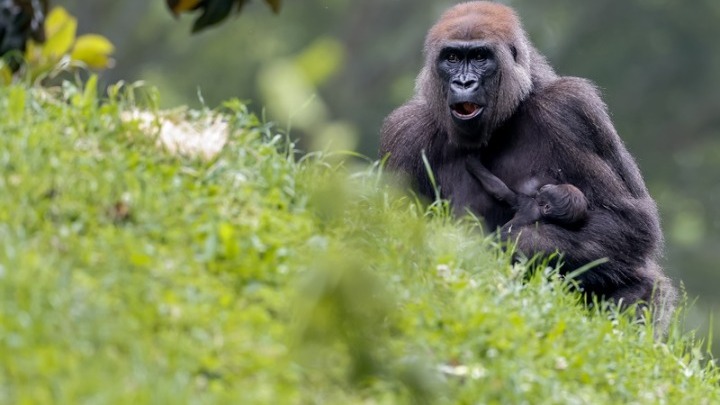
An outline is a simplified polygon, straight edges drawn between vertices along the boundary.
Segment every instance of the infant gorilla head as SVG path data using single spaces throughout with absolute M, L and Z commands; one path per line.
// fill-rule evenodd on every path
M 509 189 L 505 183 L 493 174 L 476 159 L 468 158 L 466 162 L 467 169 L 474 178 L 478 180 L 486 191 L 496 199 L 507 202 L 516 212 L 514 217 L 508 224 L 515 225 L 523 225 L 532 223 L 540 220 L 568 227 L 580 226 L 587 218 L 588 202 L 581 190 L 570 184 L 546 184 L 540 188 L 535 196 L 530 196 L 515 192 Z
M 574 225 L 582 223 L 587 217 L 588 202 L 583 193 L 576 187 L 570 184 L 547 184 L 539 189 L 535 199 L 539 208 L 542 219 L 551 222 L 555 222 L 564 225 Z

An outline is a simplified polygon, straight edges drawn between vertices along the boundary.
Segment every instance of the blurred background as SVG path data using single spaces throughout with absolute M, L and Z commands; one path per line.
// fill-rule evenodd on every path
M 422 63 L 421 49 L 425 32 L 444 9 L 456 2 L 443 0 L 309 0 L 285 2 L 276 16 L 261 1 L 250 2 L 239 16 L 191 37 L 192 17 L 185 15 L 177 22 L 166 9 L 164 0 L 56 0 L 53 5 L 64 6 L 79 19 L 79 33 L 92 32 L 107 36 L 117 46 L 115 67 L 101 74 L 103 83 L 141 80 L 160 89 L 162 107 L 217 105 L 222 101 L 234 97 L 250 102 L 253 111 L 279 123 L 307 150 L 317 148 L 352 149 L 375 158 L 382 118 L 412 95 L 414 78 Z M 596 0 L 588 3 L 569 0 L 519 0 L 506 2 L 517 9 L 533 42 L 560 74 L 590 78 L 601 88 L 619 133 L 642 169 L 648 185 L 661 210 L 667 245 L 665 267 L 673 279 L 684 284 L 690 299 L 698 298 L 691 315 L 690 326 L 708 328 L 710 315 L 720 309 L 720 2 L 716 0 L 671 1 L 665 0 Z

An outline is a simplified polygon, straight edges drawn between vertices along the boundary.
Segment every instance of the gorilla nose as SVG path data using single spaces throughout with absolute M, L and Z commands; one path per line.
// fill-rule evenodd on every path
M 456 78 L 452 80 L 451 85 L 457 90 L 465 91 L 469 90 L 473 90 L 477 88 L 480 82 L 474 77 L 462 77 L 460 78 Z

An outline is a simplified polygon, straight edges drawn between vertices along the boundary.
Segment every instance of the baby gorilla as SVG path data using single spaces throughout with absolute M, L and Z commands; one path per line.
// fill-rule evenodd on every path
M 467 169 L 472 176 L 479 181 L 485 190 L 497 200 L 507 202 L 515 212 L 514 217 L 503 227 L 503 231 L 510 231 L 513 226 L 524 226 L 541 220 L 545 222 L 552 223 L 568 228 L 576 227 L 582 224 L 587 217 L 588 203 L 584 194 L 576 187 L 570 184 L 546 184 L 539 189 L 534 197 L 512 191 L 504 182 L 494 175 L 477 160 L 469 159 L 465 162 Z

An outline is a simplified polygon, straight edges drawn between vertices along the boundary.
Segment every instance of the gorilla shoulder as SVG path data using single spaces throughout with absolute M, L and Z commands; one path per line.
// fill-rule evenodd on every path
M 543 84 L 537 85 L 531 95 L 530 99 L 535 99 L 537 103 L 549 108 L 556 107 L 571 108 L 576 110 L 596 112 L 604 112 L 607 116 L 607 106 L 603 101 L 598 87 L 590 80 L 583 78 L 568 76 L 562 76 Z
M 437 126 L 430 112 L 430 107 L 419 98 L 415 98 L 394 110 L 383 122 L 381 142 L 379 151 L 382 158 L 391 153 L 388 159 L 388 167 L 397 167 L 400 161 L 415 161 L 422 150 L 427 148 L 432 141 L 432 137 L 437 131 Z
M 567 76 L 558 78 L 545 84 L 536 86 L 531 94 L 524 103 L 524 111 L 532 115 L 534 123 L 551 123 L 557 128 L 553 128 L 553 134 L 558 137 L 558 141 L 570 143 L 603 156 L 607 151 L 613 151 L 619 148 L 621 141 L 612 125 L 606 104 L 602 100 L 600 92 L 596 85 L 588 79 Z

